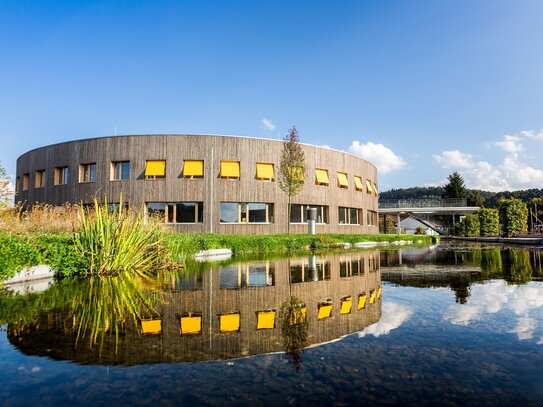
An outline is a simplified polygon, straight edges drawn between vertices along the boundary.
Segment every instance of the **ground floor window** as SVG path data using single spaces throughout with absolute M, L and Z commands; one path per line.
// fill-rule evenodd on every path
M 271 203 L 248 203 L 226 202 L 220 202 L 220 223 L 274 223 L 274 205 Z
M 307 223 L 307 208 L 313 208 L 317 209 L 317 218 L 316 223 L 321 224 L 325 224 L 329 223 L 328 218 L 328 206 L 314 205 L 295 204 L 291 204 L 290 219 L 290 223 Z
M 203 223 L 203 202 L 149 202 L 147 205 L 147 212 L 149 217 L 157 218 L 161 221 L 167 223 Z
M 338 207 L 338 224 L 345 224 L 358 225 L 362 224 L 361 209 L 355 208 L 342 207 Z
M 372 226 L 377 226 L 378 224 L 378 215 L 376 211 L 367 210 L 367 225 Z

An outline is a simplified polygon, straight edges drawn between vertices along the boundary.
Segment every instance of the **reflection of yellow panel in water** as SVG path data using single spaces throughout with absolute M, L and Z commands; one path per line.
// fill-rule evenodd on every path
M 379 286 L 377 292 L 377 298 L 379 299 L 381 296 L 382 288 L 383 287 Z
M 220 332 L 235 332 L 240 330 L 240 313 L 233 313 L 231 314 L 224 314 L 219 316 L 219 326 Z
M 202 330 L 202 316 L 187 316 L 185 317 L 181 317 L 180 323 L 181 327 L 181 334 L 184 335 L 196 334 L 200 334 Z
M 142 326 L 142 330 L 144 334 L 157 334 L 161 332 L 161 322 L 160 318 L 155 320 L 142 320 L 141 322 Z
M 370 304 L 374 304 L 375 303 L 376 295 L 376 290 L 371 290 L 370 293 Z
M 351 312 L 352 304 L 352 296 L 351 298 L 350 296 L 343 299 L 342 298 L 341 304 L 341 308 L 340 313 L 343 314 L 348 314 Z
M 329 318 L 331 315 L 332 308 L 332 304 L 323 304 L 319 305 L 318 315 L 318 319 L 321 320 L 322 319 Z
M 291 318 L 291 325 L 303 323 L 305 321 L 306 317 L 307 310 L 305 306 L 299 309 L 295 310 L 294 310 L 293 314 Z
M 358 310 L 364 309 L 366 304 L 367 297 L 366 293 L 362 293 L 364 294 L 360 294 L 358 300 Z
M 257 314 L 257 329 L 274 329 L 275 327 L 275 311 L 258 311 Z

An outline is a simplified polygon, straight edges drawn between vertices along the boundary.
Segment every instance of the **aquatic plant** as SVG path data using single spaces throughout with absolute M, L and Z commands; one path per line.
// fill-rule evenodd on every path
M 113 276 L 123 273 L 137 273 L 143 276 L 150 272 L 162 267 L 167 262 L 169 258 L 163 244 L 162 232 L 157 224 L 152 222 L 145 224 L 143 217 L 135 212 L 123 209 L 121 205 L 113 211 L 108 210 L 107 199 L 104 199 L 104 204 L 99 204 L 95 197 L 94 204 L 91 208 L 81 206 L 79 212 L 80 220 L 80 228 L 74 235 L 73 240 L 77 253 L 84 259 L 89 273 L 102 276 L 109 275 Z

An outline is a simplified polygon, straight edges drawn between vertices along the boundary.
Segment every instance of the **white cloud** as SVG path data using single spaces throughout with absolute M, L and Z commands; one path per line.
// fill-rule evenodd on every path
M 480 320 L 487 314 L 494 314 L 500 311 L 509 312 L 516 316 L 516 325 L 507 331 L 516 334 L 519 340 L 533 339 L 537 330 L 539 339 L 538 343 L 543 345 L 543 339 L 542 335 L 543 327 L 539 327 L 539 320 L 529 315 L 536 310 L 537 315 L 541 315 L 541 309 L 543 305 L 543 286 L 517 286 L 509 285 L 503 281 L 496 281 L 482 285 L 473 285 L 469 305 L 455 304 L 447 308 L 444 315 L 444 319 L 455 325 L 467 325 L 474 321 Z M 507 319 L 501 315 L 496 318 L 502 321 Z
M 262 127 L 270 131 L 274 131 L 276 129 L 276 125 L 270 120 L 266 118 L 262 118 L 259 123 L 260 123 L 261 127 Z
M 521 132 L 521 135 L 530 139 L 538 141 L 543 141 L 543 129 L 542 129 L 538 131 L 530 130 Z
M 458 150 L 447 150 L 438 155 L 433 155 L 435 162 L 439 165 L 444 168 L 448 168 L 467 169 L 472 168 L 475 166 L 472 155 L 463 153 Z
M 505 151 L 517 157 L 523 150 L 523 146 L 520 141 L 520 137 L 516 136 L 505 135 L 502 141 L 495 142 L 495 145 L 499 147 Z
M 380 173 L 387 173 L 399 170 L 407 166 L 404 160 L 390 149 L 382 144 L 370 142 L 364 144 L 354 140 L 347 150 L 351 153 L 369 161 L 374 164 Z
M 505 158 L 503 165 L 503 170 L 507 176 L 512 182 L 515 185 L 524 188 L 540 188 L 543 183 L 543 170 L 532 167 L 519 161 L 517 157 L 513 156 L 509 156 Z
M 407 306 L 391 302 L 384 302 L 382 306 L 382 312 L 380 320 L 376 323 L 369 326 L 362 331 L 358 333 L 359 338 L 368 335 L 372 335 L 376 337 L 383 335 L 387 335 L 391 331 L 399 327 L 411 317 L 413 313 L 413 308 Z

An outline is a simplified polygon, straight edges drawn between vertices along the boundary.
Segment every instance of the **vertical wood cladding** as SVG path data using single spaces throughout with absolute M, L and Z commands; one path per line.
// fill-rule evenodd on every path
M 279 189 L 277 177 L 283 141 L 277 140 L 223 136 L 197 135 L 134 135 L 91 139 L 68 142 L 39 148 L 23 154 L 17 161 L 17 176 L 22 178 L 24 174 L 30 174 L 28 191 L 18 191 L 15 202 L 24 202 L 31 206 L 35 201 L 58 205 L 68 202 L 91 202 L 94 196 L 101 198 L 105 193 L 111 203 L 118 201 L 120 195 L 133 206 L 143 208 L 144 202 L 174 202 L 189 201 L 204 202 L 204 222 L 200 224 L 179 224 L 171 226 L 182 232 L 208 232 L 253 234 L 284 233 L 287 229 L 287 195 Z M 321 147 L 302 145 L 306 158 L 307 169 L 304 188 L 293 199 L 293 203 L 329 206 L 329 224 L 317 224 L 317 233 L 378 233 L 378 226 L 366 226 L 366 210 L 377 211 L 377 195 L 355 190 L 354 175 L 378 183 L 376 168 L 370 163 L 353 155 Z M 223 224 L 219 222 L 220 202 L 261 202 L 274 204 L 274 224 Z M 338 206 L 363 209 L 363 225 L 338 225 Z M 144 180 L 146 160 L 166 160 L 166 175 L 164 179 Z M 204 160 L 204 177 L 192 179 L 183 178 L 183 160 Z M 240 180 L 220 179 L 220 160 L 240 161 Z M 130 161 L 130 180 L 110 181 L 112 161 Z M 96 162 L 96 183 L 79 183 L 79 164 Z M 256 162 L 274 164 L 276 182 L 256 180 Z M 54 167 L 69 166 L 69 178 L 67 185 L 54 185 Z M 315 168 L 328 169 L 329 186 L 315 185 Z M 36 170 L 45 170 L 45 184 L 43 188 L 35 189 Z M 347 173 L 349 185 L 348 189 L 338 187 L 337 172 Z M 290 228 L 293 233 L 304 233 L 308 230 L 305 224 L 292 224 Z

